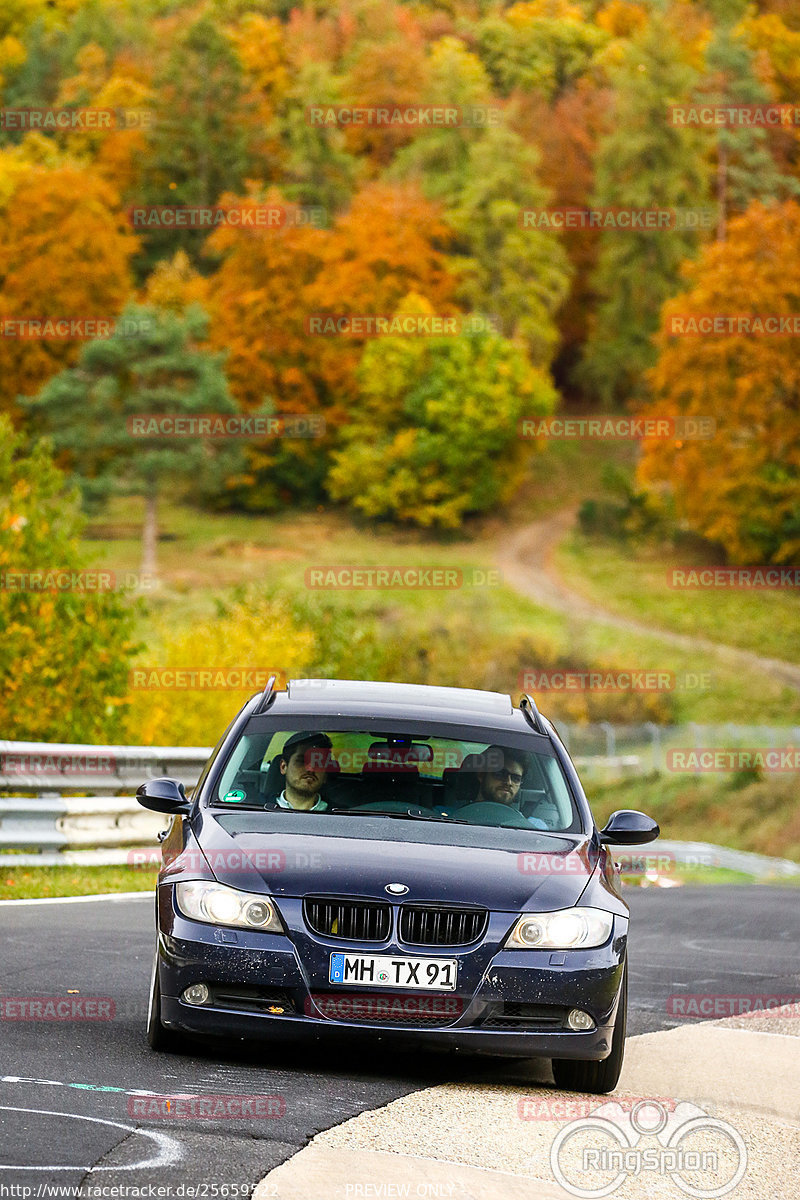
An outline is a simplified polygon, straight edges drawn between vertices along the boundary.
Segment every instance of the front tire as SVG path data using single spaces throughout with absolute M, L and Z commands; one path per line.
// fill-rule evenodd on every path
M 604 1094 L 612 1091 L 618 1082 L 623 1064 L 626 1034 L 628 989 L 627 959 L 624 967 L 610 1054 L 603 1061 L 555 1059 L 551 1061 L 555 1083 L 560 1089 L 598 1094 Z
M 174 1052 L 180 1050 L 182 1045 L 182 1040 L 180 1036 L 164 1026 L 161 1021 L 161 995 L 158 965 L 159 961 L 158 949 L 156 949 L 151 980 L 146 1033 L 148 1043 L 152 1050 L 162 1052 Z

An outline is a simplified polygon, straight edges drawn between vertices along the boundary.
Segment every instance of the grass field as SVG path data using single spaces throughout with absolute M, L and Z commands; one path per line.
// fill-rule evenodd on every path
M 140 869 L 122 866 L 95 867 L 81 866 L 5 867 L 0 870 L 0 900 L 26 899 L 84 895 L 95 895 L 115 892 L 154 891 L 157 873 L 156 868 Z
M 468 537 L 446 539 L 357 526 L 337 512 L 292 513 L 279 517 L 204 513 L 173 503 L 162 505 L 161 588 L 143 592 L 145 602 L 138 630 L 150 666 L 161 644 L 203 619 L 213 618 L 220 604 L 243 588 L 291 598 L 310 606 L 317 629 L 341 615 L 357 626 L 374 628 L 370 667 L 381 677 L 519 692 L 522 672 L 551 665 L 555 656 L 571 665 L 672 672 L 682 680 L 695 675 L 697 686 L 679 688 L 670 696 L 668 713 L 633 712 L 629 719 L 780 724 L 800 723 L 800 694 L 776 682 L 767 672 L 752 672 L 748 678 L 713 654 L 677 649 L 657 637 L 628 635 L 601 623 L 577 626 L 569 617 L 530 602 L 491 574 L 504 528 L 495 521 L 473 526 Z M 705 635 L 738 625 L 735 642 L 768 653 L 789 652 L 790 634 L 780 630 L 798 610 L 792 597 L 740 593 L 734 596 L 669 594 L 672 617 L 657 622 L 659 573 L 655 564 L 624 558 L 619 549 L 574 541 L 558 558 L 572 584 L 601 593 L 598 577 L 608 581 L 610 607 L 617 607 L 616 596 L 650 586 L 655 597 L 630 602 L 631 613 L 651 622 Z M 320 589 L 307 586 L 307 570 L 329 566 L 443 567 L 459 570 L 463 585 L 454 589 Z M 137 502 L 116 500 L 87 531 L 86 551 L 122 577 L 137 570 L 139 554 Z M 577 471 L 573 444 L 559 445 L 546 471 L 556 479 L 540 479 L 534 494 L 563 499 L 568 466 Z M 540 697 L 543 709 L 566 720 L 576 716 L 566 699 L 553 692 Z M 596 711 L 595 719 L 623 720 L 610 699 L 608 712 Z M 715 606 L 728 604 L 725 620 L 714 624 Z M 585 580 L 579 579 L 581 554 L 588 563 Z M 327 672 L 338 675 L 337 663 L 326 656 Z M 517 522 L 531 515 L 520 508 L 514 511 Z M 358 661 L 346 669 L 358 672 Z
M 641 548 L 634 553 L 609 540 L 596 540 L 575 533 L 563 543 L 556 555 L 556 566 L 560 575 L 576 591 L 616 612 L 674 631 L 702 636 L 734 646 L 755 651 L 761 655 L 800 664 L 800 594 L 796 591 L 763 589 L 750 591 L 679 589 L 669 586 L 667 576 L 672 569 L 708 565 L 679 552 Z
M 742 872 L 721 868 L 683 868 L 678 863 L 668 874 L 662 873 L 660 877 L 681 886 L 686 885 L 726 885 L 730 884 L 751 885 L 755 882 L 754 876 Z M 622 884 L 637 887 L 658 886 L 656 879 L 638 874 L 628 874 L 621 872 Z
M 683 841 L 706 841 L 736 849 L 800 862 L 800 807 L 798 803 L 796 773 L 782 777 L 771 776 L 763 780 L 747 781 L 729 775 L 707 778 L 656 775 L 604 786 L 596 785 L 588 790 L 589 800 L 598 823 L 603 823 L 616 808 L 641 809 L 658 822 L 663 837 Z

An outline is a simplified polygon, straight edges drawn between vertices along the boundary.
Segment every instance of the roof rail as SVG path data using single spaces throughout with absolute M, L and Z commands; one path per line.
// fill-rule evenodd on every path
M 259 715 L 266 711 L 274 701 L 276 693 L 274 686 L 277 678 L 277 674 L 272 674 L 268 679 L 264 689 L 251 715 Z
M 548 736 L 542 717 L 534 700 L 529 694 L 523 694 L 519 703 L 519 708 L 523 713 L 528 722 L 534 730 L 544 736 Z

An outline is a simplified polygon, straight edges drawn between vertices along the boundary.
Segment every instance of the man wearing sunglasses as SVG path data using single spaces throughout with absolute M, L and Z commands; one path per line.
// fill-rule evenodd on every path
M 500 803 L 519 808 L 520 789 L 527 766 L 526 756 L 521 752 L 494 745 L 487 748 L 482 756 L 487 766 L 486 770 L 478 771 L 479 788 L 475 803 L 482 802 Z

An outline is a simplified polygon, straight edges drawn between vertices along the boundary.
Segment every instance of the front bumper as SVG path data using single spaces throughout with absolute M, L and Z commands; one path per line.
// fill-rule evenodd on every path
M 478 945 L 467 948 L 410 947 L 394 941 L 377 946 L 326 939 L 310 933 L 302 921 L 301 902 L 281 899 L 280 910 L 290 935 L 225 929 L 187 919 L 175 909 L 172 887 L 159 886 L 159 973 L 162 999 L 161 1020 L 167 1027 L 200 1036 L 335 1042 L 367 1038 L 398 1046 L 407 1043 L 498 1055 L 599 1060 L 610 1053 L 627 940 L 627 919 L 616 916 L 611 940 L 597 949 L 558 952 L 498 949 L 514 919 L 514 914 L 492 913 L 485 937 Z M 359 1002 L 343 1015 L 344 1000 L 353 990 L 328 983 L 329 954 L 343 950 L 354 953 L 458 958 L 458 987 L 456 993 L 416 993 L 417 1002 L 403 990 L 358 985 Z M 212 1003 L 195 1007 L 180 999 L 186 987 L 203 981 L 212 988 Z M 595 1027 L 586 1033 L 564 1028 L 563 1016 L 572 1008 L 580 1008 L 592 1016 Z M 386 998 L 406 1003 L 401 1018 L 386 1014 Z

